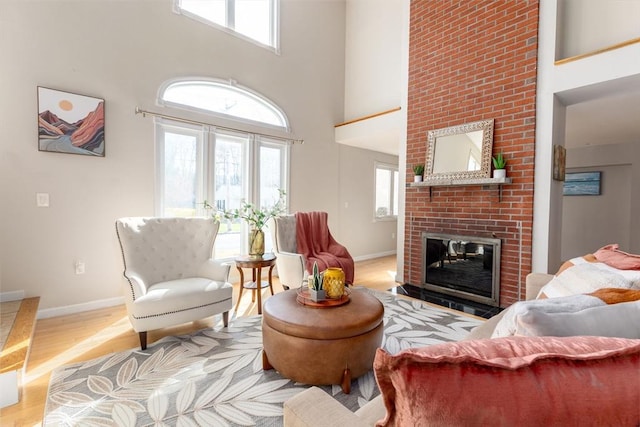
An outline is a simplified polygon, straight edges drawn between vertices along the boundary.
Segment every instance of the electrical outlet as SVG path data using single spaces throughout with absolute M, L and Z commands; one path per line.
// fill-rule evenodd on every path
M 84 274 L 85 272 L 85 263 L 82 261 L 76 261 L 75 266 L 75 273 L 78 275 Z
M 394 239 L 396 238 L 396 233 L 391 233 L 391 238 Z

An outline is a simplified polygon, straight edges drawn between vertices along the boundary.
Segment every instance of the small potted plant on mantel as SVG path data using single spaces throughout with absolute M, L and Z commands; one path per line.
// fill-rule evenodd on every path
M 507 161 L 503 155 L 501 151 L 496 157 L 492 157 L 493 167 L 494 165 L 493 178 L 506 178 L 506 167 Z
M 421 182 L 423 179 L 424 168 L 424 164 L 414 164 L 412 170 L 413 168 L 414 176 L 414 182 Z
M 312 301 L 316 302 L 326 300 L 325 291 L 323 288 L 323 274 L 319 272 L 317 262 L 314 262 L 312 273 L 308 279 L 308 283 L 310 296 Z

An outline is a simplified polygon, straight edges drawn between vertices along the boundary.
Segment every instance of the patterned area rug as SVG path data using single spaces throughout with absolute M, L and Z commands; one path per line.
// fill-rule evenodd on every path
M 54 370 L 51 377 L 43 425 L 48 426 L 161 426 L 282 426 L 282 403 L 309 386 L 283 378 L 274 370 L 262 371 L 262 353 L 261 316 L 234 318 L 227 329 L 220 324 L 213 329 L 204 329 L 189 335 L 168 337 L 151 344 L 145 352 L 137 349 L 111 354 L 94 360 L 65 366 Z M 483 321 L 425 304 L 421 301 L 400 298 L 392 294 L 360 288 L 381 300 L 385 307 L 383 347 L 392 354 L 406 348 L 459 340 Z M 353 381 L 350 395 L 344 394 L 339 385 L 321 387 L 351 410 L 356 410 L 379 394 L 372 371 Z

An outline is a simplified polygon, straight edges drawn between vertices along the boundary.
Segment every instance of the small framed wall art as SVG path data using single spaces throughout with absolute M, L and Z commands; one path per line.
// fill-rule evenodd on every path
M 553 145 L 553 180 L 564 181 L 565 179 L 566 157 L 566 151 L 565 147 L 558 145 Z
M 105 135 L 104 128 L 105 122 L 104 99 L 81 95 L 43 87 L 38 87 L 38 147 L 40 151 L 87 155 L 105 157 Z
M 567 196 L 588 195 L 601 195 L 601 171 L 595 171 L 593 172 L 586 172 L 566 173 L 563 189 L 563 195 Z

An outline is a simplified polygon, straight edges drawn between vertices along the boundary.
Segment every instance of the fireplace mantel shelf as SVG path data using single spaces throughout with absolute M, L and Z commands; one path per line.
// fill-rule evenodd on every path
M 442 179 L 436 180 L 427 180 L 420 182 L 412 182 L 408 184 L 411 187 L 429 187 L 429 200 L 431 200 L 431 188 L 441 186 L 457 186 L 480 185 L 498 185 L 498 196 L 500 203 L 502 200 L 502 185 L 512 183 L 512 179 L 507 177 L 503 178 L 483 178 L 461 179 L 450 179 L 446 180 Z
M 426 187 L 449 186 L 485 185 L 495 185 L 512 184 L 512 178 L 474 178 L 472 179 L 452 179 L 446 180 L 442 179 L 436 180 L 427 180 L 420 182 L 413 182 L 409 183 L 409 186 L 414 187 Z

